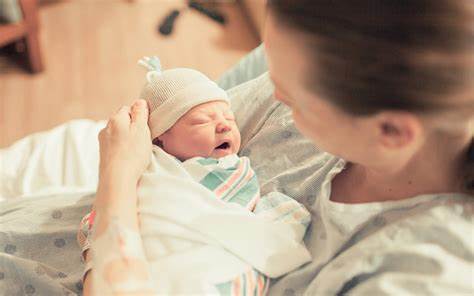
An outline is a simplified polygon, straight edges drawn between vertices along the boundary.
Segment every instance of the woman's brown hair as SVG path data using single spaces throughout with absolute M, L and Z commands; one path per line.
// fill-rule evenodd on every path
M 272 15 L 276 16 L 276 21 L 297 29 L 307 35 L 309 50 L 316 53 L 312 56 L 313 69 L 325 74 L 318 77 L 316 73 L 309 73 L 306 85 L 322 97 L 328 99 L 347 112 L 357 115 L 370 115 L 385 110 L 401 110 L 415 112 L 463 111 L 468 118 L 473 116 L 474 95 L 463 102 L 453 99 L 462 90 L 467 90 L 474 82 L 474 0 L 363 0 L 355 1 L 313 0 L 268 0 L 268 7 Z M 462 171 L 464 176 L 463 185 L 465 191 L 474 195 L 474 138 L 467 152 Z

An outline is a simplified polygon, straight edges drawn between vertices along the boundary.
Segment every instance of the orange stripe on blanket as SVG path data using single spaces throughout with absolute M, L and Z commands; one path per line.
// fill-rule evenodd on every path
M 249 168 L 246 175 L 243 178 L 229 193 L 231 195 L 235 193 L 233 192 L 240 190 L 241 187 L 240 184 L 246 184 L 248 180 L 250 180 L 255 174 L 253 170 Z M 246 161 L 246 166 L 250 167 L 249 163 L 247 162 Z
M 257 295 L 264 295 L 265 287 L 265 282 L 261 275 L 259 275 L 257 281 L 258 289 L 257 287 L 258 291 L 257 289 Z
M 252 212 L 260 196 L 258 191 L 252 199 L 251 199 L 246 208 Z M 239 182 L 239 185 L 241 184 L 245 184 L 251 179 L 254 177 L 255 173 L 252 169 L 249 169 L 247 173 L 243 179 Z M 241 189 L 241 186 L 236 186 L 229 194 L 233 194 L 237 191 Z
M 240 295 L 240 286 L 241 284 L 240 277 L 237 277 L 233 282 L 232 287 L 233 285 L 231 294 L 236 296 Z
M 251 268 L 248 272 L 247 270 L 247 291 L 246 295 L 253 295 L 253 291 L 254 291 L 256 287 L 254 279 L 254 272 Z
M 223 193 L 231 187 L 235 181 L 237 179 L 241 176 L 246 164 L 245 162 L 241 162 L 238 168 L 235 172 L 227 181 L 227 182 L 222 184 L 217 188 L 214 191 L 219 198 L 222 198 Z

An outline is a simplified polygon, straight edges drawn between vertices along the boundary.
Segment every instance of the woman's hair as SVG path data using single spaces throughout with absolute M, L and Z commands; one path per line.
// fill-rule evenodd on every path
M 463 102 L 453 98 L 473 86 L 474 70 L 474 0 L 370 0 L 348 1 L 320 0 L 268 0 L 268 8 L 276 20 L 309 36 L 305 45 L 309 51 L 316 53 L 310 57 L 314 73 L 308 73 L 306 86 L 322 97 L 329 100 L 346 112 L 357 115 L 370 115 L 385 110 L 400 110 L 423 113 L 445 111 L 464 112 L 466 119 L 473 116 L 474 95 Z M 464 189 L 469 193 L 474 193 L 474 138 L 467 153 L 463 171 L 465 177 L 463 181 Z

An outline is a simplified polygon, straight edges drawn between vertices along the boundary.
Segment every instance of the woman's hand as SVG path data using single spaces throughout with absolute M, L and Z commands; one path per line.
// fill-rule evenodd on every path
M 140 177 L 150 162 L 152 144 L 150 136 L 150 131 L 147 124 L 148 118 L 148 109 L 145 100 L 137 100 L 131 107 L 125 106 L 120 108 L 110 119 L 106 127 L 99 133 L 100 153 L 99 180 L 99 193 L 103 187 L 107 187 L 107 191 L 119 191 L 122 186 L 129 185 L 133 185 L 134 190 Z
M 121 107 L 109 120 L 107 126 L 99 133 L 100 153 L 100 161 L 99 174 L 102 176 L 117 171 L 122 171 L 132 179 L 137 181 L 148 165 L 150 161 L 150 154 L 152 145 L 150 137 L 150 131 L 147 125 L 148 115 L 147 103 L 143 100 L 137 100 L 131 107 L 125 106 Z

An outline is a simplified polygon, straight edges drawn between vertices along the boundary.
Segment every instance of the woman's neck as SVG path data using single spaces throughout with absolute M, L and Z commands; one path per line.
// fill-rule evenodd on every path
M 466 130 L 466 133 L 456 135 L 440 134 L 431 137 L 412 159 L 405 166 L 394 172 L 393 167 L 372 169 L 359 164 L 351 164 L 340 174 L 333 181 L 334 192 L 331 197 L 332 201 L 347 203 L 361 203 L 404 199 L 423 194 L 454 192 L 460 192 L 461 167 L 472 139 L 472 132 Z

